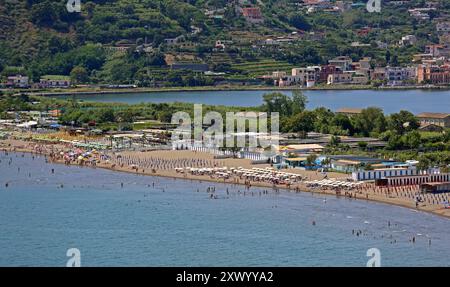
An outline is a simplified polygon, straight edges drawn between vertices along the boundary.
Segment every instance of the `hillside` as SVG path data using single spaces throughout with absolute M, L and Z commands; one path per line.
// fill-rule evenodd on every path
M 287 0 L 227 0 L 111 0 L 81 1 L 81 13 L 68 13 L 62 0 L 5 0 L 0 2 L 0 71 L 3 78 L 10 74 L 21 73 L 29 75 L 34 81 L 47 74 L 70 75 L 77 83 L 136 83 L 142 86 L 181 85 L 205 85 L 211 83 L 211 79 L 197 73 L 181 73 L 170 69 L 165 59 L 171 59 L 176 62 L 205 63 L 209 69 L 221 74 L 224 79 L 252 79 L 276 70 L 289 71 L 293 66 L 323 64 L 330 58 L 345 54 L 356 60 L 365 56 L 373 58 L 373 65 L 404 65 L 410 63 L 413 54 L 422 52 L 426 44 L 439 43 L 440 39 L 435 27 L 437 21 L 449 19 L 450 11 L 450 2 L 445 0 L 426 1 L 422 0 L 400 1 L 383 1 L 382 13 L 367 13 L 364 1 L 355 0 L 335 1 L 322 0 L 327 4 L 307 4 L 315 1 Z M 422 20 L 410 15 L 409 8 L 435 7 L 427 13 L 429 20 Z M 405 35 L 414 35 L 418 41 L 413 45 L 398 45 L 398 41 Z M 255 13 L 248 16 L 243 12 L 246 8 L 257 9 Z M 222 44 L 216 46 L 216 40 L 221 40 Z

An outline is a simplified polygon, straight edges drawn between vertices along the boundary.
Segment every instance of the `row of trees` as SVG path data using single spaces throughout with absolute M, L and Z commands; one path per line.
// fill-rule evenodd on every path
M 307 133 L 312 131 L 340 136 L 375 137 L 388 142 L 387 149 L 393 150 L 412 149 L 422 149 L 432 151 L 441 151 L 450 149 L 450 135 L 445 133 L 438 136 L 428 137 L 422 137 L 418 129 L 420 125 L 419 121 L 411 112 L 403 110 L 386 116 L 380 108 L 374 107 L 363 108 L 362 113 L 350 116 L 343 114 L 334 112 L 326 108 L 322 107 L 311 110 L 306 109 L 307 99 L 300 91 L 294 91 L 291 97 L 285 94 L 279 93 L 273 93 L 264 95 L 264 103 L 261 109 L 267 112 L 280 112 L 280 127 L 282 132 L 296 133 L 300 137 L 305 137 Z M 335 136 L 332 140 L 335 146 L 339 145 L 339 138 Z M 366 145 L 361 141 L 361 147 L 363 150 Z
M 301 93 L 297 91 L 291 96 L 278 93 L 264 94 L 264 104 L 256 108 L 248 108 L 217 106 L 203 106 L 203 112 L 214 111 L 219 112 L 225 119 L 225 113 L 231 111 L 254 111 L 279 112 L 281 121 L 280 126 L 282 132 L 291 132 L 300 137 L 306 136 L 307 132 L 313 131 L 332 134 L 328 147 L 327 153 L 337 153 L 356 152 L 341 142 L 341 135 L 377 137 L 381 140 L 387 141 L 387 148 L 370 152 L 366 149 L 368 145 L 362 138 L 358 145 L 362 153 L 371 152 L 376 156 L 404 160 L 413 158 L 420 159 L 423 164 L 429 163 L 442 165 L 450 163 L 450 133 L 448 129 L 444 133 L 422 132 L 418 130 L 419 124 L 414 115 L 406 111 L 402 111 L 386 116 L 377 108 L 366 108 L 359 115 L 349 116 L 333 112 L 323 107 L 312 110 L 306 110 L 307 98 Z M 139 119 L 152 120 L 158 120 L 162 122 L 170 122 L 173 114 L 178 111 L 184 111 L 193 116 L 193 105 L 186 103 L 145 103 L 135 105 L 79 102 L 74 98 L 68 100 L 20 95 L 22 96 L 6 96 L 0 97 L 0 113 L 4 119 L 6 111 L 14 111 L 62 109 L 63 114 L 60 118 L 61 124 L 80 126 L 87 124 L 99 125 L 107 129 L 119 126 L 123 127 L 132 128 L 131 123 Z
M 294 91 L 291 96 L 279 92 L 267 94 L 263 96 L 264 103 L 261 109 L 269 113 L 277 111 L 280 115 L 284 132 L 308 132 L 312 131 L 342 135 L 377 136 L 389 130 L 401 135 L 407 132 L 415 130 L 420 126 L 418 120 L 411 112 L 403 111 L 386 116 L 380 108 L 374 107 L 370 107 L 362 110 L 360 114 L 352 116 L 348 116 L 344 114 L 336 113 L 326 108 L 322 107 L 311 110 L 306 110 L 307 98 L 299 91 Z

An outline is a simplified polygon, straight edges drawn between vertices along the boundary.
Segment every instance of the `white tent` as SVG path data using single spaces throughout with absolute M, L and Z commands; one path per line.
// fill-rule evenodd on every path
M 17 127 L 24 128 L 30 128 L 37 125 L 38 123 L 35 121 L 30 121 L 20 124 L 18 124 Z

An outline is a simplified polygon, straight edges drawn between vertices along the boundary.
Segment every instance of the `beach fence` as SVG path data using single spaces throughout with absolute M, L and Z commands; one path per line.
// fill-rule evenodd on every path
M 255 163 L 261 163 L 259 162 L 267 163 L 269 159 L 270 158 L 258 152 L 243 151 L 239 151 L 241 152 L 238 152 L 238 158 L 250 159 Z
M 235 157 L 243 159 L 248 159 L 252 160 L 252 163 L 267 163 L 270 158 L 265 155 L 259 152 L 247 151 L 242 151 L 234 152 L 230 150 L 222 150 L 216 147 L 207 147 L 197 143 L 191 144 L 184 141 L 180 141 L 173 144 L 172 149 L 175 150 L 190 150 L 199 152 L 203 152 L 213 154 L 217 158 L 226 158 Z

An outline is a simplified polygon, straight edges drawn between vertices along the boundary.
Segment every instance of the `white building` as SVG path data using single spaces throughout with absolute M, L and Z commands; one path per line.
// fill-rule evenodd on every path
M 399 45 L 403 46 L 414 45 L 417 43 L 417 37 L 413 35 L 405 35 L 407 36 L 403 36 L 399 42 Z
M 448 22 L 440 22 L 436 24 L 436 31 L 439 32 L 450 32 L 450 21 Z
M 385 70 L 386 79 L 390 82 L 402 82 L 408 80 L 415 79 L 416 75 L 416 68 L 414 67 L 391 67 L 387 66 Z
M 339 67 L 344 71 L 350 70 L 350 68 L 352 64 L 352 60 L 350 57 L 346 56 L 340 56 L 328 61 L 330 65 L 335 65 L 333 66 Z
M 411 167 L 399 168 L 389 168 L 369 170 L 352 172 L 352 176 L 353 180 L 358 181 L 364 181 L 380 179 L 391 177 L 404 176 L 411 176 L 431 174 L 438 174 L 440 169 L 430 169 L 426 171 L 417 170 L 415 166 L 409 166 Z
M 291 74 L 292 76 L 300 78 L 300 82 L 302 85 L 306 85 L 307 87 L 311 87 L 315 85 L 319 78 L 319 74 L 321 69 L 319 66 L 308 66 L 310 67 L 302 68 L 296 68 L 292 69 Z
M 352 83 L 352 72 L 346 72 L 342 73 L 332 74 L 328 75 L 327 82 L 328 85 L 337 84 L 348 84 Z
M 281 87 L 287 86 L 298 85 L 302 84 L 302 80 L 301 79 L 299 76 L 282 76 L 284 77 L 280 77 L 276 82 L 277 85 Z
M 9 76 L 7 79 L 6 87 L 19 88 L 27 88 L 29 85 L 29 78 L 26 76 L 20 75 L 17 75 L 13 76 Z

